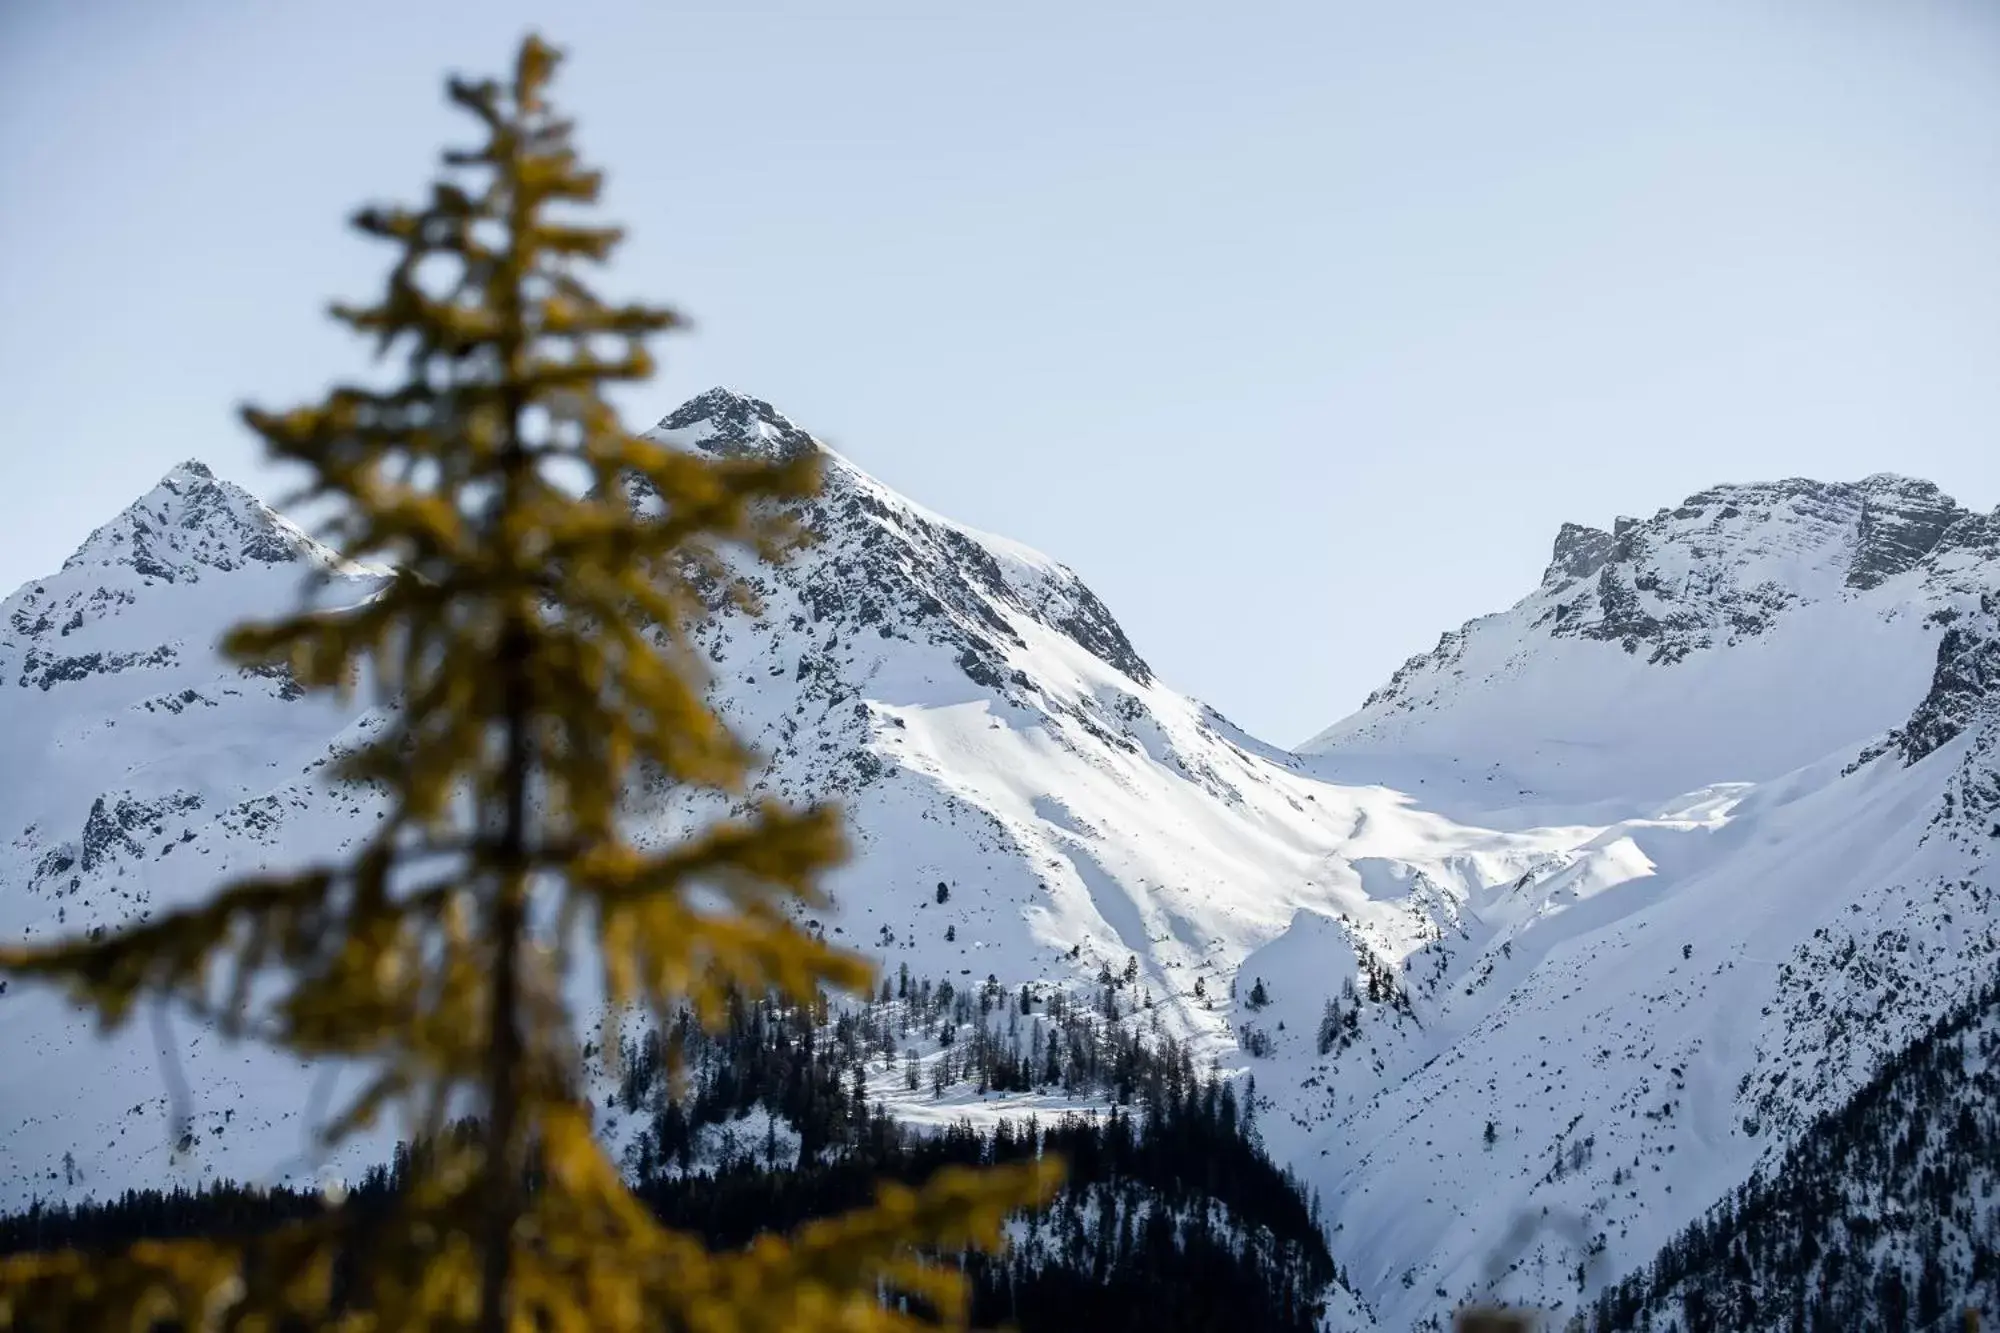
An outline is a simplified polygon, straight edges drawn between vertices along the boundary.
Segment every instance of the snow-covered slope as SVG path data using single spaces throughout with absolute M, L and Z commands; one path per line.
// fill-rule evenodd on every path
M 87 539 L 58 572 L 21 588 L 0 607 L 0 730 L 8 762 L 0 786 L 0 934 L 39 940 L 132 919 L 233 872 L 298 858 L 341 840 L 358 810 L 356 799 L 311 780 L 356 714 L 325 696 L 304 694 L 285 672 L 248 672 L 222 662 L 215 643 L 231 623 L 314 599 L 333 607 L 368 597 L 379 575 L 347 566 L 245 492 L 190 461 Z M 174 1170 L 166 1144 L 173 1089 L 185 1081 L 198 1136 L 298 1117 L 298 1077 L 257 1052 L 221 1052 L 206 1035 L 149 1028 L 104 1045 L 52 994 L 15 985 L 0 1001 L 0 1207 L 47 1189 L 64 1153 L 71 1154 L 65 1185 L 106 1192 Z
M 788 797 L 840 796 L 848 807 L 858 856 L 831 881 L 838 908 L 827 932 L 924 976 L 1086 981 L 1135 957 L 1166 1030 L 1219 1055 L 1234 1048 L 1228 987 L 1238 961 L 1305 914 L 1372 922 L 1385 939 L 1416 940 L 1401 906 L 1372 898 L 1353 859 L 1393 855 L 1440 878 L 1511 879 L 1573 840 L 1572 832 L 1490 832 L 1420 811 L 1383 787 L 1332 787 L 1157 680 L 1102 605 L 1068 569 L 1018 545 L 964 529 L 909 503 L 829 451 L 829 485 L 808 519 L 820 540 L 783 569 L 750 571 L 764 593 L 758 617 L 722 605 L 702 632 L 719 706 L 770 761 L 759 785 Z M 191 465 L 177 470 L 55 574 L 7 602 L 0 717 L 17 776 L 0 790 L 0 931 L 37 938 L 104 925 L 202 891 L 227 874 L 339 850 L 375 819 L 366 796 L 328 786 L 324 758 L 369 717 L 218 664 L 211 647 L 228 623 L 288 606 L 301 575 L 328 563 L 247 496 Z M 143 1023 L 101 1046 L 50 997 L 19 988 L 0 999 L 0 1203 L 184 1172 L 253 1175 L 297 1172 L 315 1100 L 284 1061 L 175 1026 L 164 1070 L 154 1026 Z M 765 404 L 718 389 L 672 413 L 659 432 L 682 447 L 729 451 L 823 448 Z M 176 1079 L 189 1087 L 196 1142 L 175 1162 L 162 1149 Z M 646 813 L 663 832 L 682 826 L 686 812 L 663 796 Z M 365 597 L 369 576 L 350 571 L 320 596 Z M 254 550 L 245 532 L 286 532 L 289 544 Z M 355 1162 L 383 1146 L 358 1143 Z
M 1278 1039 L 1270 1087 L 1290 1119 L 1271 1133 L 1281 1156 L 1319 1164 L 1342 1260 L 1387 1327 L 1407 1327 L 1468 1296 L 1502 1296 L 1575 1311 L 1580 1295 L 1649 1261 L 1660 1244 L 1861 1085 L 1876 1065 L 1995 974 L 1995 739 L 2000 730 L 1991 520 L 1962 512 L 1926 484 L 1878 476 L 1853 487 L 1800 482 L 1716 489 L 1613 535 L 1566 527 L 1542 587 L 1510 611 L 1473 622 L 1409 664 L 1359 712 L 1314 740 L 1311 772 L 1392 774 L 1425 806 L 1500 828 L 1578 818 L 1590 831 L 1516 881 L 1455 894 L 1458 918 L 1432 943 L 1399 959 L 1410 1002 L 1322 1060 L 1300 1035 Z M 1289 1033 L 1309 1030 L 1321 991 L 1312 936 L 1295 930 L 1244 963 L 1270 979 Z
M 1322 1192 L 1336 1257 L 1387 1328 L 1407 1328 L 1471 1294 L 1565 1303 L 1634 1266 L 1994 969 L 1989 832 L 1994 829 L 2000 525 L 1903 479 L 1720 488 L 1616 533 L 1566 528 L 1543 586 L 1513 609 L 1457 630 L 1299 756 L 1264 744 L 1163 683 L 1076 574 L 1041 555 L 928 513 L 827 450 L 828 488 L 807 519 L 821 539 L 780 570 L 747 570 L 764 596 L 756 616 L 722 603 L 702 631 L 718 705 L 769 760 L 761 786 L 794 799 L 837 794 L 849 810 L 858 856 L 835 876 L 828 933 L 920 976 L 1079 984 L 1135 960 L 1151 1023 L 1256 1083 L 1268 1143 Z M 327 786 L 324 758 L 371 717 L 218 664 L 211 647 L 228 623 L 281 610 L 313 571 L 330 603 L 368 596 L 371 573 L 342 568 L 245 494 L 189 464 L 95 536 L 65 568 L 0 605 L 0 727 L 13 762 L 0 790 L 0 933 L 36 937 L 119 922 L 249 868 L 338 851 L 375 820 L 365 797 Z M 0 1206 L 187 1175 L 275 1176 L 309 1170 L 303 1131 L 325 1099 L 291 1061 L 167 1021 L 99 1042 L 51 996 L 0 994 Z M 824 450 L 765 403 L 715 389 L 664 419 L 661 439 L 720 452 Z M 998 1112 L 1004 1100 L 960 1090 L 937 1102 L 884 1074 L 876 1091 L 914 1117 Z M 641 816 L 668 836 L 690 816 L 670 793 L 652 793 Z M 184 1084 L 193 1133 L 171 1154 L 164 1143 L 176 1082 Z M 357 1143 L 342 1170 L 386 1149 Z
M 1677 1318 L 1690 1328 L 1724 1327 L 1749 1333 L 1799 1328 L 1945 1328 L 1959 1323 L 1962 1311 L 2000 1306 L 2000 1211 L 1990 1203 L 2000 1192 L 2000 986 L 1990 986 L 1888 1062 L 1852 1101 L 1820 1121 L 1779 1161 L 1675 1238 L 1668 1260 L 1599 1295 L 1594 1327 L 1602 1332 L 1666 1326 Z

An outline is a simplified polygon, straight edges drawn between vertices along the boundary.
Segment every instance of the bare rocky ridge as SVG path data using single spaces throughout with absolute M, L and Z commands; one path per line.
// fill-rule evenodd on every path
M 1966 510 L 1930 483 L 1880 473 L 1853 484 L 1795 480 L 1710 488 L 1646 519 L 1620 518 L 1612 531 L 1565 523 L 1539 587 L 1512 608 L 1447 632 L 1432 651 L 1411 657 L 1355 714 L 1304 745 L 1306 753 L 1426 752 L 1502 770 L 1521 788 L 1542 794 L 1628 787 L 1632 763 L 1660 770 L 1648 793 L 1662 797 L 1712 780 L 1764 780 L 1814 760 L 1845 743 L 1898 724 L 1921 690 L 1942 625 L 1976 609 L 2000 570 L 1995 517 Z
M 1802 480 L 1711 488 L 1646 520 L 1620 519 L 1615 533 L 1565 523 L 1541 587 L 1557 602 L 1546 620 L 1552 634 L 1575 634 L 1611 642 L 1655 661 L 1678 661 L 1690 653 L 1764 632 L 1782 612 L 1819 592 L 1773 576 L 1767 564 L 1788 557 L 1827 557 L 1845 589 L 1869 590 L 1916 569 L 1933 557 L 1979 544 L 1989 520 L 1962 508 L 1928 482 L 1879 473 L 1853 485 Z

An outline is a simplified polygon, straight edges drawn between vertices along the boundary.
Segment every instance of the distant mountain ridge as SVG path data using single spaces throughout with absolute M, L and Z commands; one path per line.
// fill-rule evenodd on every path
M 1537 794 L 1629 788 L 1634 758 L 1649 770 L 1648 794 L 1664 796 L 1710 781 L 1771 779 L 1859 738 L 1898 724 L 1922 690 L 1943 625 L 1972 612 L 2000 581 L 2000 517 L 1968 511 L 1928 482 L 1879 473 L 1854 484 L 1795 480 L 1709 488 L 1646 519 L 1620 518 L 1610 531 L 1565 523 L 1539 586 L 1513 607 L 1445 633 L 1433 650 L 1412 657 L 1354 714 L 1305 743 L 1303 753 L 1423 752 L 1491 766 Z

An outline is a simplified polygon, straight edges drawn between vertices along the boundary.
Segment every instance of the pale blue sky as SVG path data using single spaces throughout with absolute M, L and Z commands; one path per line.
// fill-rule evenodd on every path
M 368 295 L 384 260 L 340 225 L 364 198 L 415 196 L 439 144 L 463 137 L 440 92 L 448 68 L 495 73 L 530 24 L 573 51 L 560 89 L 632 235 L 609 288 L 673 301 L 698 328 L 663 345 L 665 375 L 631 404 L 646 421 L 714 382 L 761 396 L 928 507 L 1040 547 L 1084 574 L 1167 678 L 1274 740 L 1292 743 L 1345 713 L 1407 655 L 1533 586 L 1559 522 L 1646 513 L 1716 481 L 1896 470 L 1929 477 L 1981 508 L 2000 496 L 2000 9 L 1970 0 L 1598 0 L 1393 4 L 793 3 L 227 3 L 223 0 L 12 0 L 0 5 L 0 586 L 41 574 L 175 462 L 192 455 L 268 494 L 279 489 L 231 412 L 243 396 L 282 405 L 356 365 L 361 351 L 321 317 L 328 297 Z

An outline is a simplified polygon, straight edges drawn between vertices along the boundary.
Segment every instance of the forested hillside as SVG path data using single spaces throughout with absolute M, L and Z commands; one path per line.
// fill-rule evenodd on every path
M 2000 979 L 1994 982 L 1886 1063 L 1847 1105 L 1819 1120 L 1771 1173 L 1757 1175 L 1665 1247 L 1652 1266 L 1600 1295 L 1593 1320 L 1597 1329 L 1772 1330 L 1932 1329 L 1953 1326 L 1968 1306 L 2000 1318 Z
M 1196 1071 L 1184 1045 L 1145 1038 L 1115 1019 L 1119 984 L 1107 985 L 1086 1004 L 988 985 L 970 991 L 900 976 L 888 996 L 855 1009 L 789 1007 L 767 1000 L 735 1004 L 720 1032 L 705 1032 L 686 1014 L 621 1046 L 599 1125 L 626 1145 L 625 1160 L 640 1195 L 663 1221 L 727 1248 L 868 1202 L 878 1178 L 916 1183 L 943 1166 L 1008 1163 L 1052 1152 L 1068 1163 L 1068 1182 L 1051 1206 L 1017 1218 L 1004 1256 L 965 1255 L 978 1323 L 1035 1329 L 1193 1330 L 1232 1326 L 1280 1331 L 1352 1326 L 1358 1313 L 1330 1257 L 1313 1201 L 1261 1148 L 1253 1114 L 1228 1082 Z M 259 1230 L 323 1207 L 317 1191 L 218 1184 L 199 1190 L 129 1191 L 112 1201 L 36 1208 L 0 1223 L 0 1254 L 65 1244 L 105 1248 L 131 1239 Z M 1044 1090 L 1066 1103 L 1048 1115 L 1002 1118 L 979 1128 L 964 1116 L 921 1132 L 889 1115 L 867 1087 L 880 1076 L 936 1101 L 978 1088 Z M 352 1186 L 355 1247 L 366 1245 L 366 1219 L 390 1200 L 411 1174 L 408 1150 Z M 672 1052 L 678 1051 L 680 1079 L 666 1077 Z

